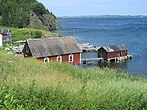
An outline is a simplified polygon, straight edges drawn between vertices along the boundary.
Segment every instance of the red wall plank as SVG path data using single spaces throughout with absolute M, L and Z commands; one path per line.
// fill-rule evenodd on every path
M 80 64 L 80 53 L 74 53 L 73 56 L 73 62 L 69 62 L 69 55 L 71 54 L 61 55 L 59 56 L 62 56 L 62 62 L 64 62 L 74 64 Z M 50 61 L 57 61 L 57 56 L 50 56 L 52 57 L 48 57 Z M 43 61 L 44 61 L 44 57 L 42 58 L 38 58 L 38 60 Z

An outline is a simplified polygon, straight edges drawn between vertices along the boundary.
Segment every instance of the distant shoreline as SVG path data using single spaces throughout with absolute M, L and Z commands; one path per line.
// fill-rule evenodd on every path
M 147 15 L 133 15 L 135 16 L 131 15 L 97 15 L 99 16 L 93 15 L 89 15 L 85 16 L 61 16 L 56 18 L 147 18 Z

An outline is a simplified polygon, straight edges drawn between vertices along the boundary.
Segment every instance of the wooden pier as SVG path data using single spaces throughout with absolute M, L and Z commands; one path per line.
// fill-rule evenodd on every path
M 95 61 L 100 61 L 100 62 L 104 60 L 108 62 L 106 63 L 110 63 L 111 61 L 115 61 L 115 62 L 119 61 L 126 60 L 133 58 L 133 56 L 132 55 L 128 55 L 125 57 L 121 57 L 113 59 L 105 60 L 107 59 L 101 58 L 84 58 L 80 60 L 84 63 L 82 64 L 85 64 L 90 65 L 94 63 L 91 61 L 97 60 Z
M 98 61 L 102 61 L 104 59 L 102 58 L 85 58 L 80 60 L 84 63 L 82 64 L 85 64 L 90 65 L 94 63 L 91 61 L 97 60 Z
M 104 59 L 102 58 L 83 58 L 85 59 L 81 59 L 81 61 L 89 61 L 95 60 L 99 61 Z
M 84 43 L 82 44 L 78 44 L 80 49 L 84 52 L 92 52 L 97 50 L 96 46 L 92 45 L 89 43 Z

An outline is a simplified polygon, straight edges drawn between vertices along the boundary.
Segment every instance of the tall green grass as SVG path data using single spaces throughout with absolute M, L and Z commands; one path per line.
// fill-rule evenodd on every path
M 5 27 L 0 27 L 0 29 L 7 29 L 11 30 L 12 34 L 12 41 L 25 40 L 31 38 L 35 38 L 36 34 L 35 36 L 35 33 L 38 32 L 42 33 L 42 37 L 46 37 L 52 35 L 56 37 L 60 37 L 62 35 L 55 33 L 53 33 L 47 30 L 37 29 L 23 28 L 19 28 Z
M 23 59 L 25 58 L 15 57 L 11 55 L 7 55 L 3 52 L 0 52 L 0 109 L 5 110 L 5 109 L 12 110 L 12 109 L 19 110 L 46 110 L 50 109 L 57 110 L 146 110 L 147 108 L 147 79 L 142 77 L 136 77 L 131 75 L 127 73 L 122 73 L 115 70 L 107 69 L 109 68 L 103 69 L 83 69 L 72 65 L 66 64 L 59 64 L 54 62 L 46 63 L 40 62 L 35 59 L 31 58 Z

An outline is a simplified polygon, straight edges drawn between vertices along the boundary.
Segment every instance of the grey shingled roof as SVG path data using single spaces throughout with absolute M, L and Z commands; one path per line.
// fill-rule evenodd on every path
M 76 53 L 81 52 L 80 48 L 78 47 L 77 42 L 74 37 L 62 37 L 60 38 L 54 37 L 50 38 L 36 39 L 28 39 L 27 42 L 29 46 L 31 52 L 34 58 L 35 56 L 36 58 L 50 56 L 59 55 L 65 54 Z
M 11 31 L 6 29 L 2 29 L 1 31 L 0 29 L 0 34 L 10 34 L 11 32 Z
M 116 51 L 129 50 L 123 45 L 115 45 L 111 46 L 105 46 L 101 48 L 103 48 L 107 51 L 105 52 L 112 52 Z

